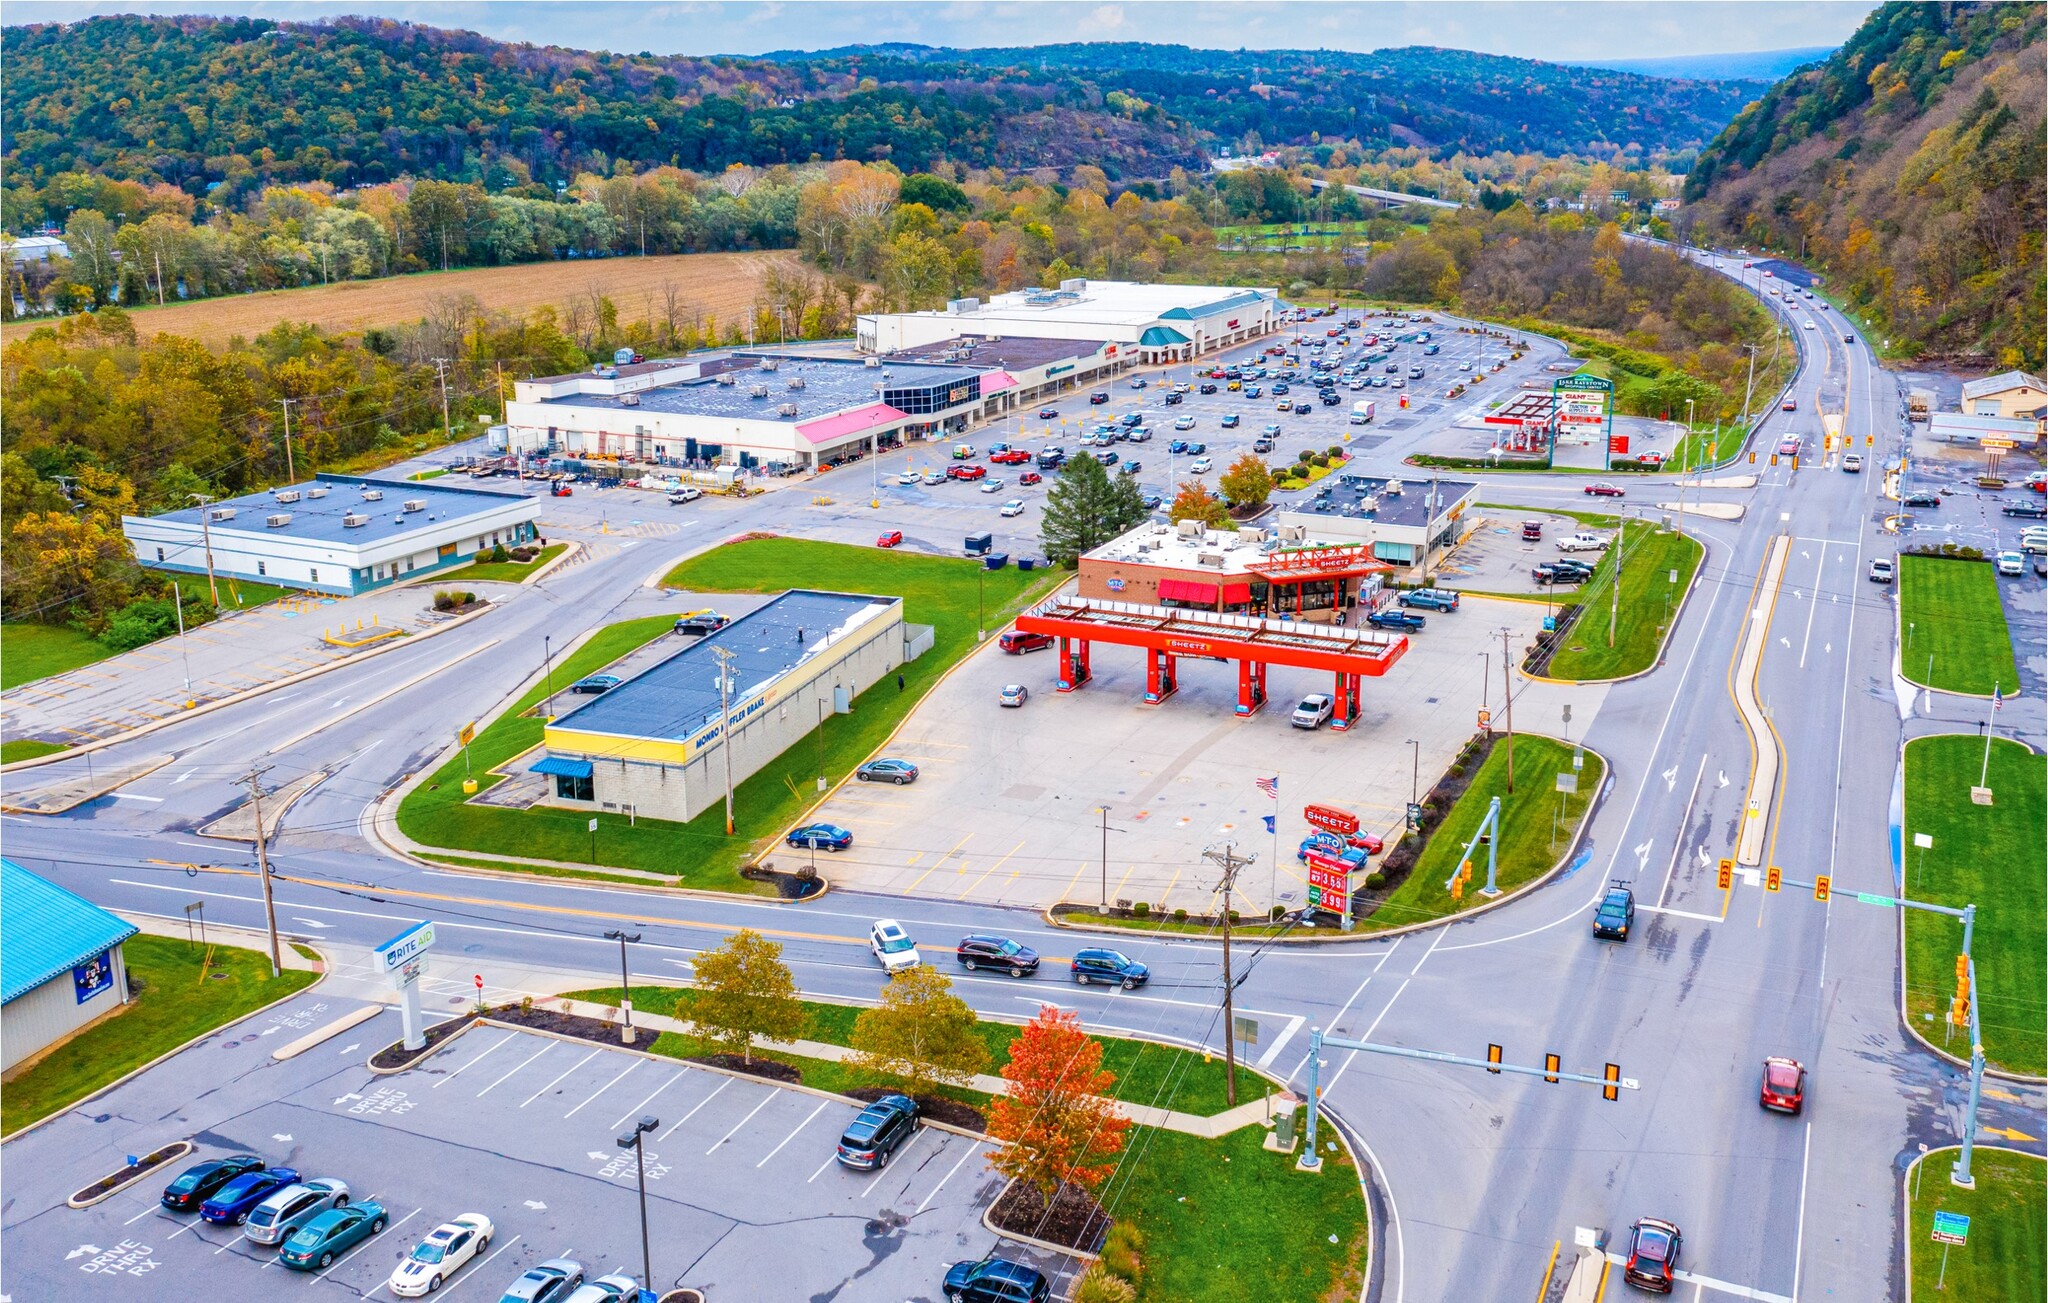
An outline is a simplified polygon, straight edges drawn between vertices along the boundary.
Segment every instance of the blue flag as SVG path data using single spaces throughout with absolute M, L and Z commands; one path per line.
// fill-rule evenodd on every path
M 1270 833 L 1276 832 L 1276 815 L 1270 814 L 1262 816 L 1265 824 L 1266 831 Z

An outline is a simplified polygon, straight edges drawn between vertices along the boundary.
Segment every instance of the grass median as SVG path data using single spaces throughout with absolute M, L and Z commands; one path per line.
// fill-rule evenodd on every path
M 273 979 L 267 953 L 219 945 L 208 947 L 171 938 L 137 935 L 122 946 L 132 991 L 137 992 L 126 1010 L 86 1030 L 6 1081 L 0 1096 L 0 1133 L 8 1134 L 83 1099 L 135 1069 L 191 1041 L 313 983 L 318 972 L 288 969 Z
M 1913 739 L 1905 750 L 1904 889 L 1907 897 L 1957 908 L 1974 903 L 1977 909 L 1972 948 L 1977 970 L 1976 998 L 1987 1060 L 1994 1067 L 2036 1077 L 2048 1070 L 2048 1012 L 2042 995 L 2048 981 L 2048 861 L 2041 834 L 2048 805 L 2048 759 L 2013 741 L 1993 742 L 1988 777 L 1994 804 L 1974 805 L 1970 794 L 1983 772 L 1985 744 L 1976 734 L 1954 734 Z M 1945 1024 L 1961 940 L 1960 920 L 1910 909 L 1905 913 L 1906 1011 L 1913 1025 L 1938 1046 L 1953 1036 L 1952 1050 L 1967 1054 L 1963 1033 Z M 1913 845 L 1918 833 L 1933 838 L 1924 850 Z
M 1957 1151 L 1953 1148 L 1931 1151 L 1922 1157 L 1912 1177 L 1908 1236 L 1912 1296 L 1918 1298 L 1999 1301 L 2040 1300 L 2048 1286 L 2048 1264 L 2044 1264 L 2044 1245 L 2048 1239 L 2048 1164 L 2039 1156 L 1980 1146 L 1972 1155 L 1973 1189 L 1961 1189 L 1947 1179 Z M 1970 1218 L 1965 1244 L 1948 1247 L 1931 1239 L 1935 1212 L 1959 1213 Z
M 547 545 L 528 563 L 509 560 L 502 562 L 490 561 L 476 562 L 436 577 L 434 582 L 438 584 L 445 580 L 460 582 L 497 581 L 515 583 L 523 583 L 567 548 L 567 544 L 560 543 Z
M 1578 607 L 1580 613 L 1543 671 L 1547 677 L 1580 681 L 1607 679 L 1636 674 L 1653 666 L 1705 550 L 1695 539 L 1645 522 L 1625 521 L 1615 544 L 1602 554 L 1593 577 L 1563 604 Z
M 1441 822 L 1433 828 L 1415 864 L 1368 918 L 1360 919 L 1356 930 L 1366 932 L 1449 917 L 1482 904 L 1487 869 L 1485 847 L 1474 848 L 1471 878 L 1456 899 L 1445 888 L 1464 847 L 1476 833 L 1495 795 L 1502 801 L 1497 860 L 1497 886 L 1509 893 L 1547 873 L 1569 842 L 1605 777 L 1602 758 L 1586 751 L 1573 793 L 1559 793 L 1555 782 L 1558 774 L 1571 774 L 1574 748 L 1553 738 L 1518 733 L 1513 743 L 1514 791 L 1507 791 L 1508 744 L 1505 736 L 1498 737 L 1474 776 Z
M 933 648 L 902 667 L 903 691 L 887 678 L 855 698 L 853 714 L 825 720 L 824 771 L 829 782 L 842 778 L 882 743 L 946 670 L 976 646 L 975 627 L 998 628 L 1019 608 L 1061 581 L 1059 572 L 983 571 L 978 562 L 787 538 L 758 538 L 728 544 L 686 561 L 664 579 L 668 586 L 695 592 L 775 592 L 803 588 L 901 596 L 906 621 L 934 627 Z M 819 751 L 808 735 L 736 786 L 736 834 L 726 837 L 722 803 L 685 824 L 599 812 L 594 855 L 587 811 L 538 806 L 522 810 L 467 804 L 461 791 L 465 763 L 459 753 L 401 803 L 398 826 L 412 840 L 437 849 L 490 856 L 514 856 L 662 873 L 678 885 L 758 894 L 771 888 L 739 877 L 737 870 L 761 839 L 779 834 L 814 800 Z M 497 781 L 487 773 L 541 741 L 543 720 L 522 714 L 546 693 L 539 685 L 481 733 L 469 748 L 472 772 L 484 788 Z M 673 618 L 664 615 L 608 626 L 553 670 L 557 688 L 606 665 L 671 628 Z
M 1949 558 L 1901 555 L 1896 578 L 1900 608 L 1901 668 L 1908 681 L 1937 690 L 1990 696 L 1996 686 L 2009 697 L 2018 690 L 2018 675 L 1995 568 L 1985 562 Z

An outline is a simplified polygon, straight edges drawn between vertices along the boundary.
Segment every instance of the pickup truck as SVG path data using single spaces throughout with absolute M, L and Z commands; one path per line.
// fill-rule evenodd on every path
M 1400 606 L 1413 607 L 1444 612 L 1455 612 L 1459 608 L 1460 594 L 1455 591 L 1431 588 L 1400 592 L 1397 599 Z
M 1398 610 L 1370 613 L 1366 618 L 1366 623 L 1375 628 L 1408 631 L 1417 631 L 1425 627 L 1426 621 L 1425 617 Z
M 1559 549 L 1566 552 L 1585 551 L 1599 551 L 1607 549 L 1610 545 L 1611 540 L 1603 536 L 1582 531 L 1558 540 Z

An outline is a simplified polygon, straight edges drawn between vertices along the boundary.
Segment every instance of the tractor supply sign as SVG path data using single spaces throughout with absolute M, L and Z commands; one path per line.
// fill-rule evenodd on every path
M 1342 835 L 1348 835 L 1356 833 L 1361 823 L 1356 815 L 1341 809 L 1320 805 L 1306 805 L 1303 810 L 1303 819 L 1315 827 Z
M 1343 861 L 1311 850 L 1306 859 L 1309 876 L 1308 902 L 1311 907 L 1339 914 L 1345 913 L 1348 908 L 1348 887 L 1349 865 Z

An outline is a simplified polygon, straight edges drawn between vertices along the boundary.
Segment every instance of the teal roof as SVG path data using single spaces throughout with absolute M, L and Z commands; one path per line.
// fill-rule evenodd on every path
M 0 1003 L 9 1002 L 136 934 L 139 929 L 87 900 L 15 864 L 0 859 Z
M 1139 341 L 1141 346 L 1152 347 L 1159 347 L 1185 344 L 1189 342 L 1188 337 L 1172 329 L 1155 326 L 1144 331 Z
M 1262 302 L 1264 296 L 1252 291 L 1245 291 L 1211 303 L 1191 308 L 1175 308 L 1161 314 L 1162 319 L 1192 320 L 1209 317 L 1254 306 Z

